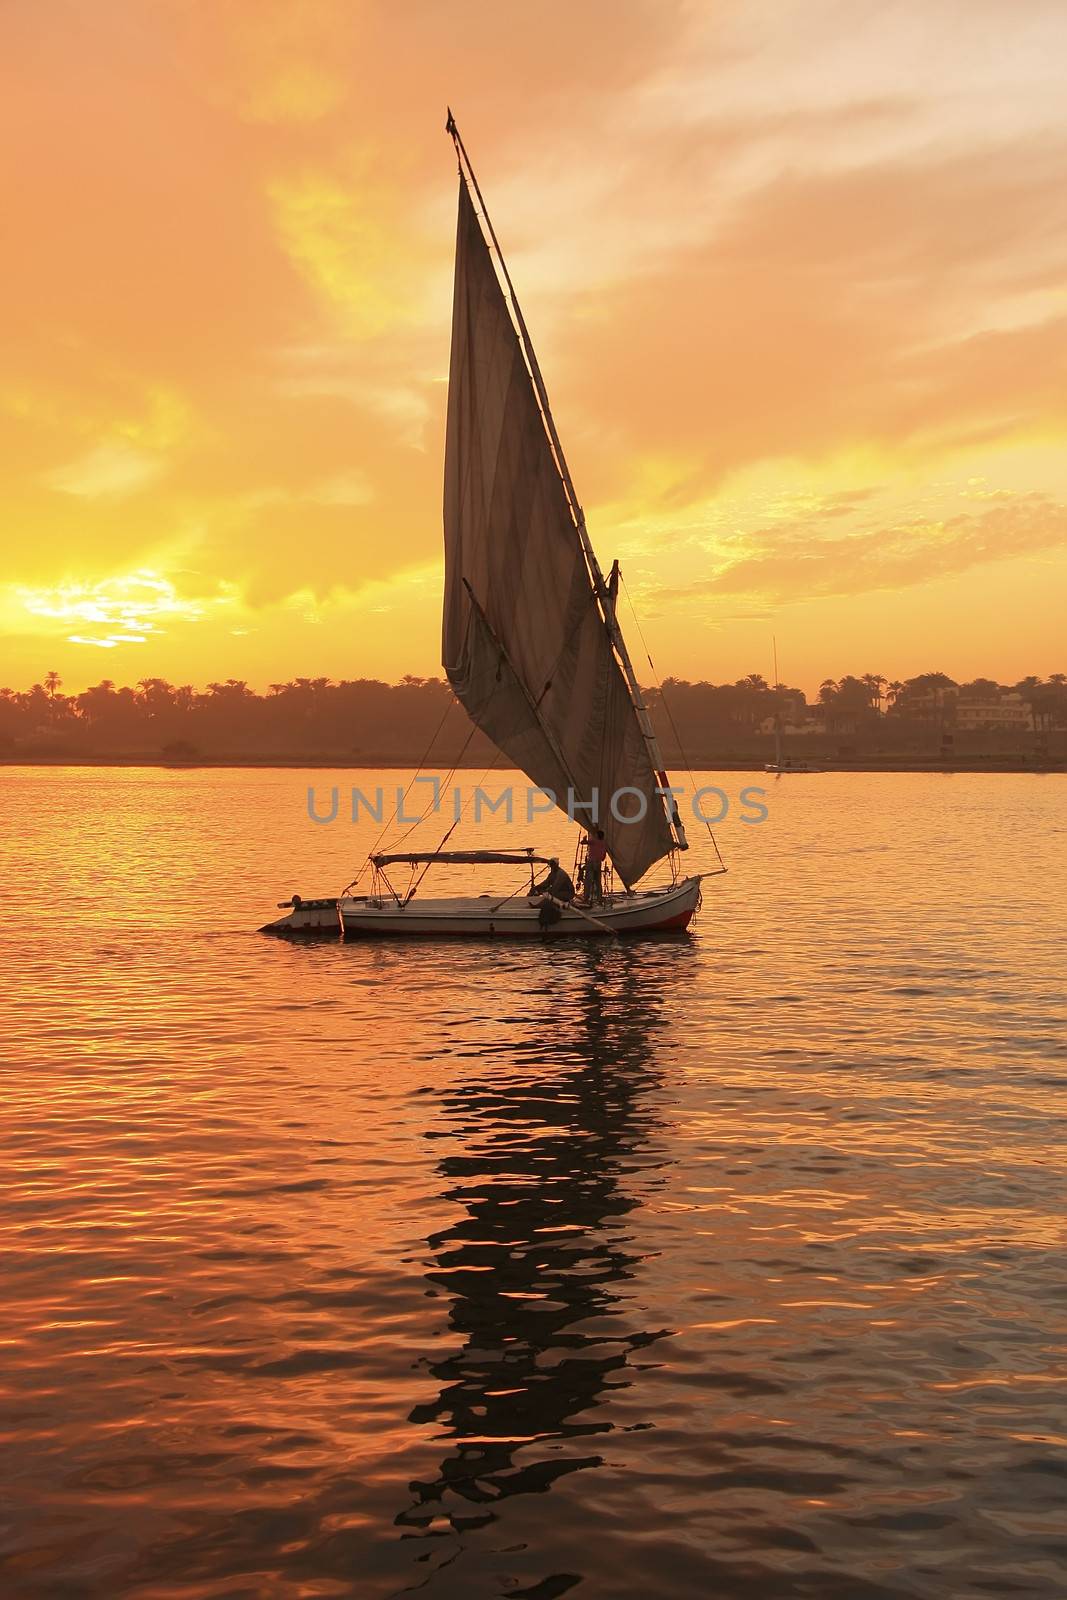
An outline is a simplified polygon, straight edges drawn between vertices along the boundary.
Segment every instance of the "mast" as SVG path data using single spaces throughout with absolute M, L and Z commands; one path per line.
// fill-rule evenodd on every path
M 661 751 L 616 614 L 617 583 L 609 590 L 590 538 L 549 403 L 547 391 L 514 286 L 470 159 L 449 107 L 445 129 L 453 139 L 461 174 L 473 189 L 503 277 L 525 361 L 570 512 L 579 539 L 600 613 L 623 673 L 640 732 L 645 740 L 651 765 L 662 790 L 670 789 Z M 674 797 L 666 792 L 660 796 L 677 848 L 685 851 L 689 845 Z
M 781 733 L 781 703 L 776 644 L 776 637 L 772 635 L 772 644 L 774 663 L 775 701 L 775 764 L 780 769 L 782 758 Z

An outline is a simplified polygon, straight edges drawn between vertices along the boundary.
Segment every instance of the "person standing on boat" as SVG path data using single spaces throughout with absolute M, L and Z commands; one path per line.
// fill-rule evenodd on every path
M 544 897 L 541 901 L 539 915 L 539 924 L 543 931 L 560 919 L 561 915 L 560 907 L 554 901 L 569 903 L 574 899 L 574 885 L 570 877 L 560 866 L 558 858 L 549 858 L 549 870 L 544 879 L 533 886 L 533 893 Z
M 608 853 L 603 829 L 598 828 L 588 833 L 584 880 L 585 904 L 603 903 L 603 888 L 602 879 L 603 869 Z

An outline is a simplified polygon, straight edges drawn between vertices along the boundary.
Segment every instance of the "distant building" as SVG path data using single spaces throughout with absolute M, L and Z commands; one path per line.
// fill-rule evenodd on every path
M 803 722 L 798 722 L 792 731 L 802 735 L 856 734 L 859 724 L 859 717 L 851 712 L 838 710 L 832 707 L 821 705 L 808 707 L 806 716 Z
M 778 713 L 763 717 L 759 725 L 759 731 L 763 734 L 774 734 L 778 716 L 781 720 L 781 732 L 785 735 L 805 733 L 811 731 L 807 721 L 810 711 L 804 693 L 799 691 L 793 692 L 784 689 L 777 692 Z
M 804 719 L 795 721 L 784 716 L 781 725 L 781 731 L 783 735 L 798 735 L 807 733 L 812 731 L 811 723 Z M 772 735 L 776 728 L 776 718 L 772 715 L 762 719 L 759 725 L 760 734 Z
M 955 723 L 960 730 L 969 731 L 990 729 L 1029 731 L 1033 728 L 1031 708 L 1018 692 L 1011 691 L 995 697 L 989 696 L 975 697 L 961 696 L 956 700 Z

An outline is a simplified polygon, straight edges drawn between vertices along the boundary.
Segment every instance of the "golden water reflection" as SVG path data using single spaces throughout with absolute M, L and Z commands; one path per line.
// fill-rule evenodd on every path
M 1067 1086 L 1062 959 L 1067 804 L 1052 782 L 820 774 L 817 785 L 775 787 L 768 824 L 723 838 L 732 873 L 714 884 L 692 938 L 659 943 L 429 948 L 287 945 L 255 936 L 274 900 L 346 882 L 365 840 L 308 825 L 300 773 L 8 772 L 0 906 L 2 1350 L 0 1582 L 17 1596 L 244 1597 L 603 1594 L 619 1600 L 717 1595 L 773 1600 L 1058 1593 L 1061 1581 L 1064 1154 L 1056 1136 Z

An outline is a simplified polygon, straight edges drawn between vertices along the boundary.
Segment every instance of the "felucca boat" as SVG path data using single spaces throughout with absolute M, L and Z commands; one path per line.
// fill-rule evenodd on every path
M 676 857 L 689 846 L 654 730 L 617 618 L 618 562 L 606 580 L 590 539 L 554 421 L 539 364 L 470 161 L 450 111 L 447 124 L 459 162 L 459 201 L 445 455 L 443 667 L 457 700 L 502 753 L 570 816 L 603 829 L 608 854 L 606 891 L 593 902 L 552 900 L 553 916 L 547 927 L 534 886 L 537 868 L 550 869 L 555 859 L 524 850 L 446 850 L 454 821 L 437 851 L 377 851 L 367 858 L 368 890 L 312 900 L 294 896 L 284 916 L 261 931 L 292 935 L 394 936 L 471 935 L 488 937 L 646 934 L 685 929 L 700 904 L 702 874 L 679 876 Z M 507 894 L 430 898 L 417 893 L 428 870 L 441 865 L 481 867 L 495 864 L 522 867 L 523 885 Z M 666 858 L 671 881 L 655 888 L 637 887 L 651 867 Z M 409 884 L 395 889 L 388 871 L 407 866 Z

